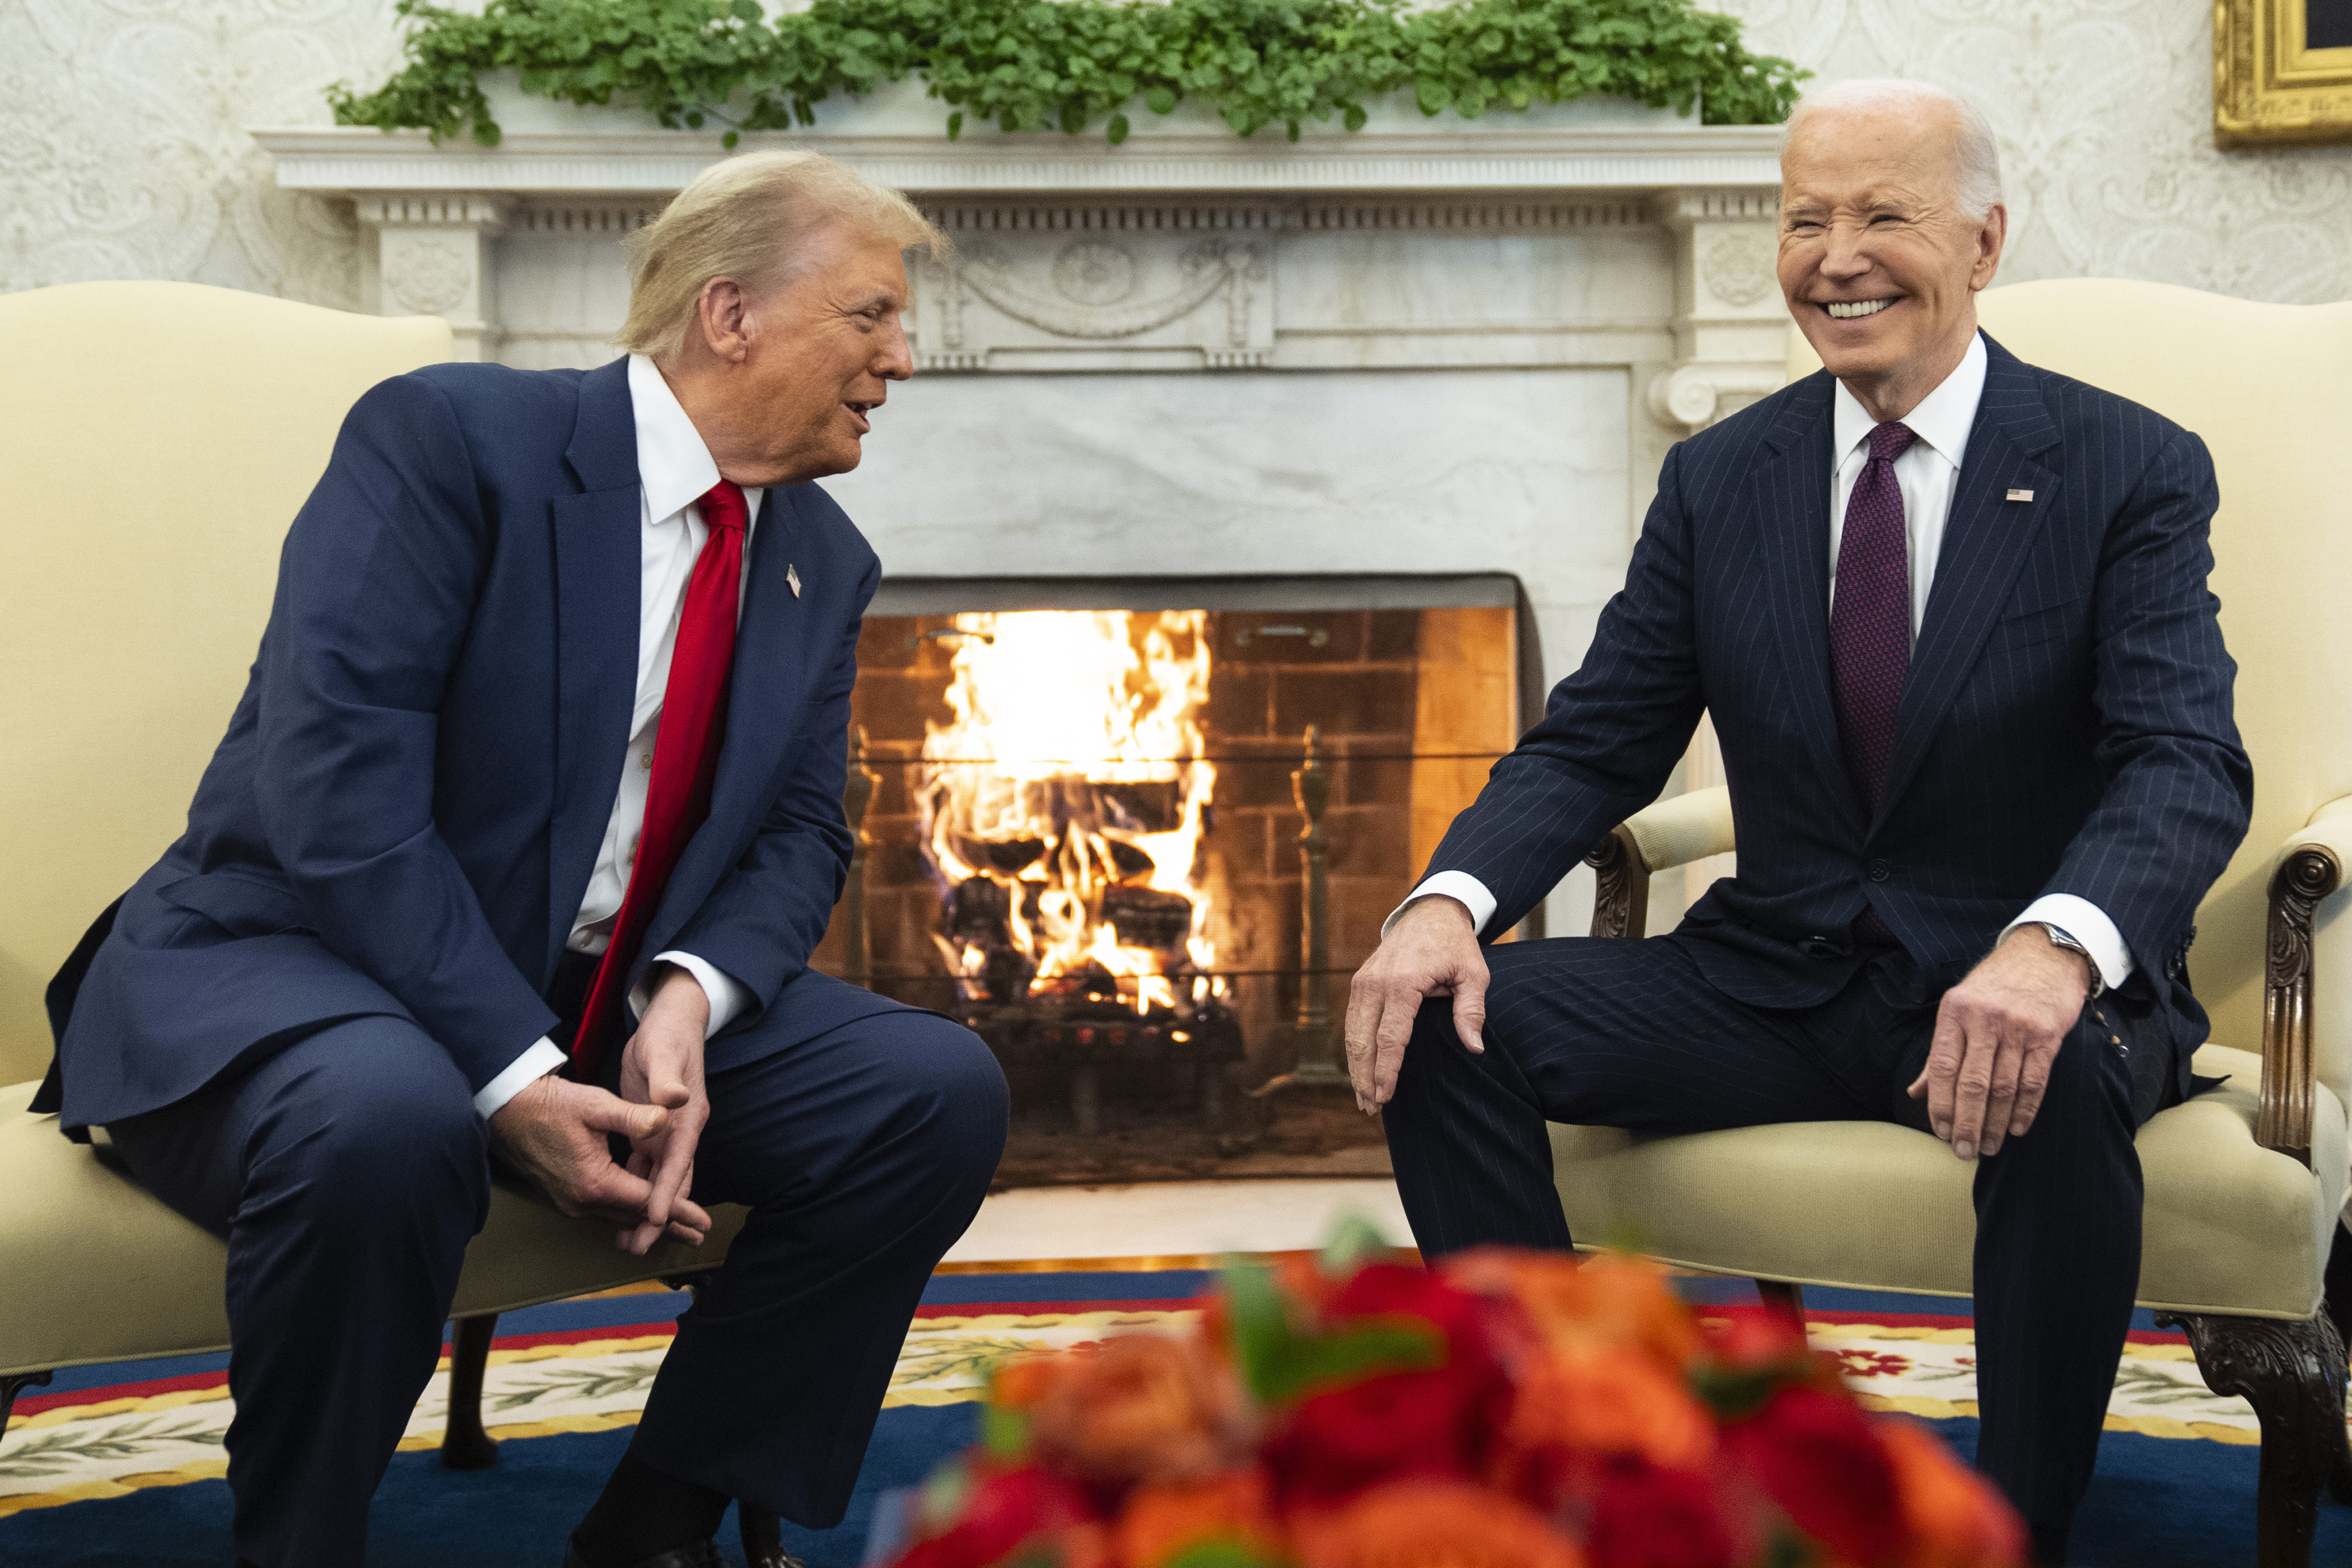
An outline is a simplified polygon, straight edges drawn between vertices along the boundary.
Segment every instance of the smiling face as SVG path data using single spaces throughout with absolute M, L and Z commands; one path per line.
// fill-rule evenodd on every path
M 730 278 L 705 284 L 684 350 L 660 366 L 726 478 L 746 487 L 790 485 L 856 468 L 875 412 L 887 399 L 888 382 L 908 380 L 913 368 L 901 319 L 908 299 L 904 262 L 897 242 L 835 224 L 818 229 L 798 243 L 794 263 L 780 282 L 756 294 Z
M 1901 418 L 1958 365 L 1976 327 L 1975 294 L 1991 282 L 2005 234 L 2006 210 L 1997 203 L 1979 218 L 1969 216 L 1961 199 L 1960 117 L 1942 105 L 1904 104 L 1818 110 L 1794 130 L 1782 156 L 1782 196 L 1778 276 L 1791 313 L 1823 363 L 1879 419 Z

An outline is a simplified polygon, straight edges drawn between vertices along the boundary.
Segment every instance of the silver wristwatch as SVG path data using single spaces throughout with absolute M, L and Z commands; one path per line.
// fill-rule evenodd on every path
M 2044 921 L 2036 921 L 2042 929 L 2052 945 L 2079 953 L 2084 960 L 2089 976 L 2089 998 L 2095 998 L 2102 994 L 2105 987 L 2100 966 L 2086 946 L 2070 932 L 2056 925 Z

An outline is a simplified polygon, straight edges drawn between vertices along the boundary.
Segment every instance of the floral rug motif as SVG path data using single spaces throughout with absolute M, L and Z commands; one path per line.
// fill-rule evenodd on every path
M 1847 1380 L 1867 1407 L 1939 1421 L 1977 1415 L 1974 1335 L 1969 1320 L 1888 1315 L 1876 1321 L 1846 1321 L 1811 1316 L 1807 1326 L 1814 1346 L 1838 1354 Z M 2109 1404 L 2106 1429 L 2168 1438 L 2198 1439 L 2259 1447 L 2257 1418 L 2244 1398 L 2215 1394 L 2206 1386 L 2183 1335 L 2135 1331 L 2126 1344 Z
M 127 1381 L 56 1394 L 30 1390 L 0 1439 L 0 1516 L 221 1476 L 226 1468 L 221 1442 L 232 1415 L 224 1373 L 215 1371 L 145 1382 Z M 675 1329 L 669 1321 L 652 1321 L 503 1336 L 496 1342 L 484 1389 L 484 1424 L 501 1441 L 634 1426 Z M 1133 1330 L 1186 1326 L 1198 1315 L 1181 1300 L 975 1302 L 924 1306 L 908 1331 L 885 1408 L 976 1402 L 995 1363 L 1023 1352 L 1064 1348 Z M 1976 1415 L 1973 1332 L 1968 1318 L 1815 1310 L 1809 1326 L 1815 1344 L 1838 1355 L 1866 1405 L 1936 1421 Z M 2252 1447 L 2260 1443 L 2256 1420 L 2245 1401 L 2209 1391 L 2181 1335 L 2142 1331 L 2132 1334 L 2111 1401 L 2107 1429 Z M 446 1360 L 413 1415 L 403 1450 L 436 1448 L 446 1418 Z

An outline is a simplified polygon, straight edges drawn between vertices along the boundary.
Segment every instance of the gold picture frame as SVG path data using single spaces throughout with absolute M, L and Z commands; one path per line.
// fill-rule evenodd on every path
M 2216 145 L 2227 151 L 2313 143 L 2352 142 L 2352 0 L 2214 0 L 2214 120 Z

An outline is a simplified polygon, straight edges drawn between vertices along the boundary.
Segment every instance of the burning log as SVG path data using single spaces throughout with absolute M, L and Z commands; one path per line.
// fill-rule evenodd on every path
M 1150 888 L 1121 885 L 1104 890 L 1100 920 L 1113 930 L 1119 946 L 1151 950 L 1171 960 L 1181 956 L 1193 923 L 1192 900 L 1181 893 L 1163 893 Z

